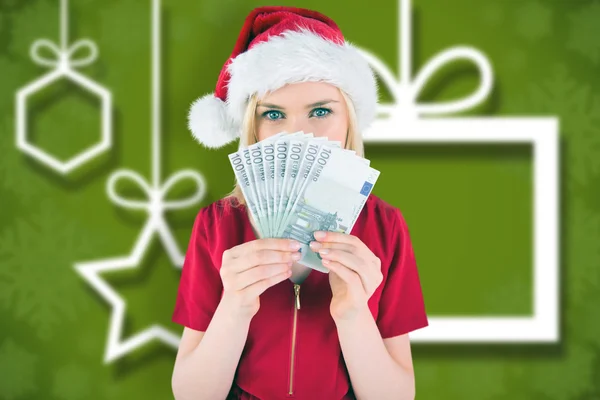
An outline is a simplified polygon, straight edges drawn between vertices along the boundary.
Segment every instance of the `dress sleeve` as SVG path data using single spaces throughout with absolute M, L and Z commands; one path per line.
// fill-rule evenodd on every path
M 220 273 L 211 258 L 207 241 L 205 218 L 211 218 L 205 209 L 201 209 L 196 216 L 183 265 L 172 321 L 198 331 L 206 331 L 216 309 L 220 302 L 223 288 Z
M 389 248 L 394 249 L 387 275 L 384 279 L 384 285 L 379 304 L 379 311 L 377 319 L 377 325 L 383 338 L 398 336 L 428 326 L 428 322 L 423 295 L 414 254 L 407 225 L 399 209 L 395 208 L 393 228 L 390 238 Z

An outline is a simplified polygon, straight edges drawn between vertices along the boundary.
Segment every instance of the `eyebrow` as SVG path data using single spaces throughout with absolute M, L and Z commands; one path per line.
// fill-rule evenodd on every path
M 307 105 L 305 108 L 309 108 L 321 106 L 333 102 L 338 103 L 339 101 L 328 99 Z M 275 109 L 284 110 L 284 107 L 279 106 L 274 104 L 266 103 L 261 103 L 256 106 L 260 107 L 271 108 Z

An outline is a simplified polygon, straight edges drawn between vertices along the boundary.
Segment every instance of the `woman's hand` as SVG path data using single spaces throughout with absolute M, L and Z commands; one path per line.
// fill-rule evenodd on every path
M 312 250 L 319 252 L 324 266 L 330 270 L 329 279 L 333 297 L 330 307 L 330 311 L 334 320 L 345 320 L 354 318 L 362 310 L 367 307 L 368 301 L 383 279 L 380 260 L 358 237 L 342 233 L 325 231 L 319 231 L 314 234 L 316 241 L 310 244 Z
M 300 244 L 296 240 L 276 238 L 264 238 L 244 243 L 225 251 L 222 258 L 222 265 L 220 271 L 221 279 L 223 283 L 224 293 L 221 301 L 226 303 L 237 316 L 250 319 L 258 312 L 260 305 L 259 296 L 268 288 L 290 277 L 292 264 L 302 256 L 298 251 Z

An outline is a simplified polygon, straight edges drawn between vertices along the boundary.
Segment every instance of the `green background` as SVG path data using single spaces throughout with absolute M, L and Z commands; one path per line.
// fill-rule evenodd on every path
M 107 365 L 102 364 L 111 308 L 72 268 L 76 262 L 129 255 L 148 216 L 113 205 L 106 195 L 106 178 L 118 168 L 129 168 L 149 178 L 151 170 L 150 0 L 70 1 L 70 39 L 90 38 L 99 46 L 99 59 L 78 71 L 113 92 L 114 148 L 71 174 L 61 176 L 15 148 L 14 92 L 47 72 L 29 58 L 29 47 L 38 37 L 58 41 L 58 0 L 0 0 L 0 399 L 171 399 L 170 379 L 176 350 L 156 341 Z M 419 399 L 600 399 L 600 25 L 600 5 L 597 1 L 503 0 L 414 0 L 413 5 L 413 76 L 433 55 L 455 45 L 470 45 L 482 51 L 494 67 L 494 90 L 485 102 L 456 116 L 557 116 L 560 121 L 560 232 L 561 342 L 557 344 L 412 344 Z M 366 144 L 366 156 L 382 173 L 373 193 L 401 209 L 410 228 L 429 316 L 532 315 L 532 148 L 525 145 Z M 207 193 L 198 205 L 166 214 L 181 250 L 185 250 L 196 211 L 225 195 L 232 188 L 233 176 L 226 155 L 237 149 L 237 143 L 212 152 L 194 143 L 186 127 L 187 110 L 193 99 L 213 90 L 219 71 L 231 51 L 244 18 L 252 8 L 266 3 L 235 0 L 164 1 L 162 5 L 162 123 L 161 127 L 163 178 L 187 167 L 199 171 L 207 181 Z M 64 79 L 32 97 L 28 107 L 31 142 L 58 156 L 66 159 L 99 140 L 100 101 L 73 83 Z M 182 328 L 170 322 L 179 278 L 158 237 L 154 237 L 139 268 L 101 275 L 127 302 L 125 338 L 157 322 L 179 334 Z M 395 0 L 362 2 L 297 0 L 277 3 L 314 9 L 334 18 L 350 41 L 376 54 L 394 71 L 398 71 L 398 6 Z M 466 96 L 480 84 L 475 67 L 460 61 L 437 72 L 418 99 L 423 102 L 436 102 Z M 176 199 L 191 193 L 194 188 L 182 183 L 169 196 Z M 133 186 L 122 185 L 121 192 L 143 200 L 144 194 Z M 392 100 L 384 88 L 381 101 Z

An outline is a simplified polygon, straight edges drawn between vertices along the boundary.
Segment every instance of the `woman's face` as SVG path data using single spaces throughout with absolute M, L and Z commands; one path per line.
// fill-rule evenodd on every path
M 258 102 L 255 116 L 258 140 L 261 141 L 271 136 L 283 131 L 290 133 L 301 131 L 305 133 L 312 133 L 316 137 L 326 137 L 330 140 L 341 142 L 343 148 L 345 143 L 348 129 L 348 110 L 339 89 L 333 85 L 321 82 L 302 82 L 287 85 L 267 94 Z

